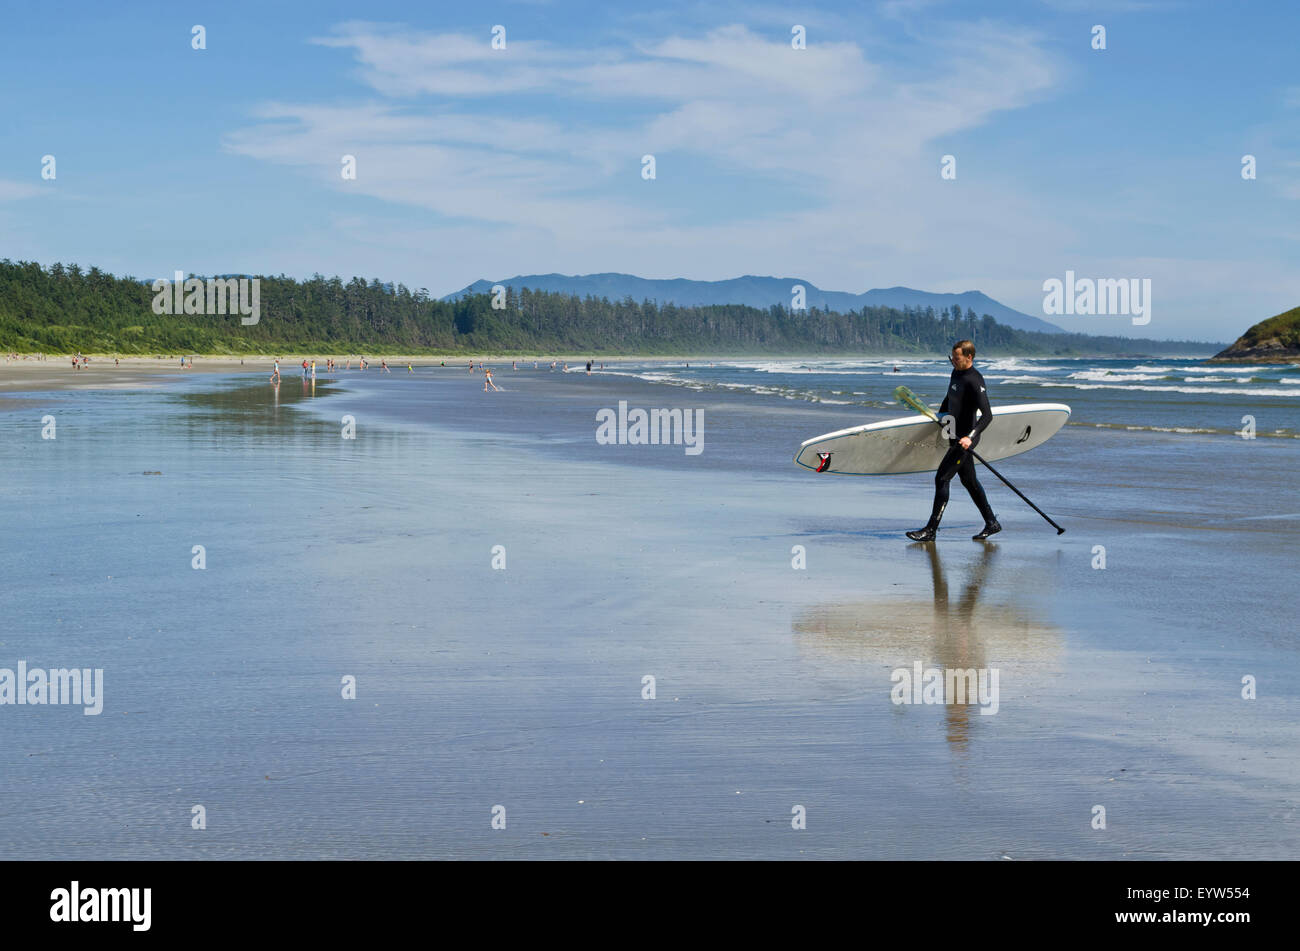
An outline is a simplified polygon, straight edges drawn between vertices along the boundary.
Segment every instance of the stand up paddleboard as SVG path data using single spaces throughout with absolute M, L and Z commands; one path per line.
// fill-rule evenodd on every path
M 936 470 L 950 446 L 945 433 L 929 416 L 915 415 L 832 432 L 803 442 L 794 459 L 795 463 L 814 472 L 859 475 L 878 475 L 926 472 Z M 1072 412 L 1066 404 L 1037 403 L 993 407 L 992 421 L 981 435 L 976 448 L 983 460 L 994 461 L 1018 455 L 1043 444 L 1065 424 Z

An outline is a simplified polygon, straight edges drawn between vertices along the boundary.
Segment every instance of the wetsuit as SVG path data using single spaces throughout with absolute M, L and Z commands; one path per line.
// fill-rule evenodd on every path
M 996 520 L 975 470 L 975 459 L 957 443 L 962 436 L 970 436 L 972 449 L 977 445 L 982 431 L 992 422 L 992 413 L 982 375 L 972 367 L 965 370 L 953 370 L 948 391 L 939 409 L 939 416 L 950 415 L 955 419 L 952 431 L 957 437 L 949 440 L 950 448 L 937 469 L 935 478 L 936 492 L 928 527 L 937 527 L 949 498 L 949 482 L 954 475 L 958 475 L 987 524 Z M 980 414 L 979 422 L 975 418 L 977 409 Z

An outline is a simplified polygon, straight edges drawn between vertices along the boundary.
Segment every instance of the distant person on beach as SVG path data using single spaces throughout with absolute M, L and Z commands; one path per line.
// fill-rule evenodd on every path
M 280 382 L 280 367 L 278 359 L 274 361 L 273 368 L 273 374 L 271 375 L 270 382 L 277 384 Z
M 513 371 L 517 371 L 517 361 L 513 361 L 512 364 L 512 369 Z
M 586 364 L 586 375 L 590 376 L 592 369 L 592 361 L 588 360 Z
M 491 369 L 485 367 L 484 370 L 485 375 L 484 380 L 484 391 L 487 392 L 489 387 L 494 391 L 499 391 L 499 387 L 496 386 L 492 379 Z
M 408 373 L 413 373 L 413 369 L 412 365 L 408 362 Z
M 992 421 L 992 412 L 982 375 L 972 367 L 976 348 L 971 340 L 961 340 L 953 345 L 949 358 L 953 368 L 947 392 L 938 412 L 941 418 L 947 413 L 954 419 L 950 432 L 964 434 L 949 439 L 949 450 L 940 463 L 935 475 L 935 496 L 929 521 L 922 529 L 906 532 L 907 537 L 917 541 L 934 541 L 949 497 L 949 483 L 954 474 L 958 476 L 985 520 L 985 528 L 972 539 L 981 541 L 1002 530 L 977 477 L 974 457 L 969 453 L 978 443 L 981 433 Z M 977 410 L 980 414 L 979 422 L 975 418 Z
M 391 373 L 391 371 L 386 362 L 387 361 L 381 358 L 381 371 Z

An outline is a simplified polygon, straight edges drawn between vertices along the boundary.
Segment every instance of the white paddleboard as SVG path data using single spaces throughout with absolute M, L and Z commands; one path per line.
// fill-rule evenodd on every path
M 912 415 L 828 433 L 803 442 L 794 459 L 795 463 L 814 472 L 862 475 L 916 473 L 936 470 L 950 446 L 943 429 L 932 420 L 922 415 Z M 981 457 L 991 462 L 1021 454 L 1044 443 L 1066 423 L 1072 410 L 1066 404 L 1040 403 L 993 407 L 992 421 L 981 435 L 975 450 Z

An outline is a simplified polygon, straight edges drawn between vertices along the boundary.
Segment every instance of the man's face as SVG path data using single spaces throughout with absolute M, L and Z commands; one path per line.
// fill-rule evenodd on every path
M 964 370 L 970 368 L 973 362 L 973 358 L 967 356 L 958 349 L 954 349 L 950 354 L 950 360 L 956 370 Z

